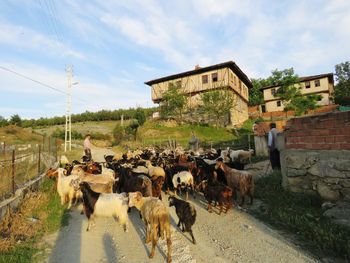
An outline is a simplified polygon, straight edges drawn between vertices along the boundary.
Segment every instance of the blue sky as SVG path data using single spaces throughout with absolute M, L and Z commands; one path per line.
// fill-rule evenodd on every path
M 299 76 L 333 72 L 335 64 L 350 60 L 350 0 L 316 0 L 302 1 L 272 0 L 268 1 L 210 0 L 188 0 L 166 1 L 140 0 L 119 1 L 105 0 L 101 1 L 83 0 L 1 0 L 0 5 L 0 65 L 64 91 L 67 85 L 65 66 L 71 63 L 74 67 L 74 80 L 80 84 L 73 86 L 73 112 L 96 111 L 102 109 L 113 109 L 140 106 L 148 107 L 153 105 L 149 88 L 142 83 L 148 80 L 193 69 L 195 65 L 206 66 L 231 60 L 235 61 L 250 78 L 267 77 L 273 69 L 281 69 L 293 67 Z M 1 94 L 0 115 L 7 118 L 16 113 L 25 118 L 35 118 L 60 115 L 65 115 L 66 95 L 54 91 L 0 69 L 0 88 Z

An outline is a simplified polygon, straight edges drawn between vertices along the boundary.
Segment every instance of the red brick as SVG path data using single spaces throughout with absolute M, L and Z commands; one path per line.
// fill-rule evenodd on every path
M 334 143 L 335 141 L 335 137 L 333 136 L 328 136 L 324 137 L 324 142 L 327 143 Z
M 320 130 L 319 131 L 319 135 L 330 135 L 330 133 L 331 133 L 329 129 L 322 129 Z
M 337 143 L 338 142 L 342 142 L 340 143 L 345 142 L 346 142 L 346 137 L 348 136 L 342 135 L 339 135 L 335 136 L 335 142 Z
M 334 150 L 340 150 L 341 149 L 341 145 L 343 144 L 337 143 L 333 143 L 335 144 L 331 144 L 331 149 Z

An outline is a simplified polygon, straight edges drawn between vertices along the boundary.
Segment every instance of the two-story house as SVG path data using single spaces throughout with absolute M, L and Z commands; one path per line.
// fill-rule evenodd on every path
M 331 96 L 334 90 L 334 82 L 333 73 L 329 73 L 325 74 L 317 75 L 312 76 L 300 77 L 299 82 L 294 84 L 301 89 L 301 95 L 317 94 L 322 95 L 322 100 L 318 101 L 318 105 L 327 105 L 332 104 Z M 277 84 L 273 86 L 264 87 L 260 90 L 263 92 L 264 104 L 265 105 L 261 105 L 261 111 L 264 112 L 283 111 L 284 109 L 283 101 L 275 95 L 279 87 Z
M 170 82 L 177 86 L 180 86 L 183 93 L 188 96 L 188 107 L 191 108 L 198 106 L 200 102 L 200 95 L 201 93 L 216 89 L 226 89 L 232 92 L 234 96 L 234 101 L 229 118 L 231 125 L 239 124 L 248 119 L 248 105 L 249 93 L 248 89 L 252 87 L 251 81 L 233 61 L 229 61 L 224 63 L 214 65 L 206 67 L 201 67 L 197 66 L 194 70 L 184 72 L 160 78 L 149 81 L 144 83 L 151 87 L 152 99 L 154 103 L 162 103 L 162 97 L 164 93 L 168 89 Z

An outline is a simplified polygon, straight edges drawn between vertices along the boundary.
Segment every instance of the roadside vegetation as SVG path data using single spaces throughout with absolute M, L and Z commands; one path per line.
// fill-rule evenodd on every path
M 321 253 L 327 255 L 338 258 L 342 258 L 346 260 L 350 260 L 350 231 L 344 227 L 332 223 L 331 220 L 323 216 L 324 211 L 321 207 L 321 200 L 316 197 L 305 194 L 296 194 L 283 189 L 281 185 L 281 172 L 274 172 L 268 176 L 259 179 L 256 184 L 256 198 L 260 198 L 263 203 L 260 209 L 252 211 L 258 218 L 292 234 L 296 234 L 305 245 L 317 254 Z
M 43 182 L 40 186 L 38 192 L 32 192 L 28 193 L 19 209 L 16 213 L 9 213 L 0 224 L 0 263 L 13 263 L 40 262 L 46 245 L 41 242 L 42 237 L 46 234 L 52 233 L 64 226 L 68 224 L 69 218 L 68 210 L 60 204 L 59 198 L 55 191 L 54 182 L 45 178 Z

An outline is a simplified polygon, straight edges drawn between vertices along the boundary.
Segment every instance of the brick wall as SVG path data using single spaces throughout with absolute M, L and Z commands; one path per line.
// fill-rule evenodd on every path
M 292 119 L 287 122 L 285 136 L 287 149 L 325 150 L 350 150 L 350 111 L 346 111 L 344 112 L 334 112 L 323 114 L 296 118 Z
M 252 119 L 256 118 L 261 117 L 266 120 L 273 120 L 283 118 L 287 118 L 294 117 L 296 116 L 294 111 L 288 111 L 286 112 L 282 111 L 278 111 L 261 113 L 258 106 L 251 106 L 248 111 L 249 113 L 249 117 Z M 311 115 L 322 113 L 332 112 L 337 110 L 338 105 L 336 104 L 331 105 L 320 106 L 314 110 L 309 110 L 306 114 Z

